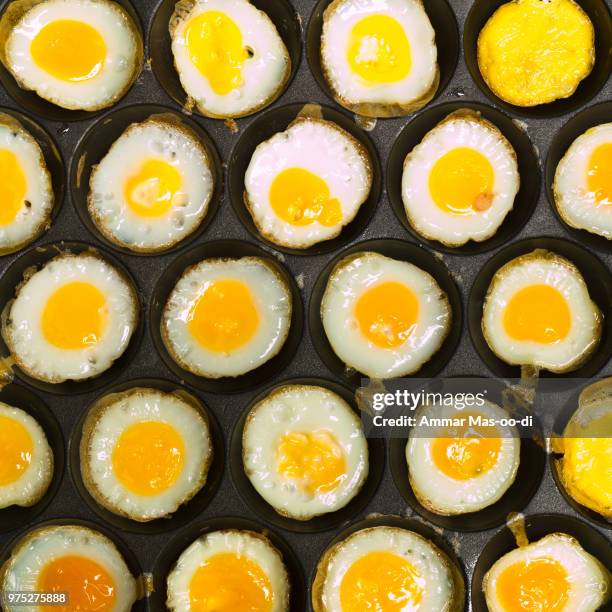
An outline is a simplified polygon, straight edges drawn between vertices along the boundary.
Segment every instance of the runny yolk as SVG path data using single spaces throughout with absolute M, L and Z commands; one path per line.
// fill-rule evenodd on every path
M 191 309 L 188 319 L 188 329 L 192 336 L 206 349 L 220 353 L 228 353 L 241 347 L 248 343 L 255 334 L 259 325 L 259 313 L 250 289 L 245 283 L 234 279 L 220 279 L 208 284 Z
M 14 419 L 6 416 L 0 416 L 0 486 L 10 485 L 18 480 L 28 468 L 31 464 L 34 445 L 29 432 L 23 425 Z
M 146 496 L 158 495 L 171 487 L 178 479 L 183 469 L 185 453 L 184 439 L 173 427 L 163 422 L 153 421 L 144 421 L 130 426 L 122 432 L 112 452 L 113 472 L 121 483 L 129 490 L 139 495 Z
M 413 332 L 417 324 L 419 312 L 419 302 L 414 292 L 404 284 L 394 281 L 388 281 L 376 285 L 364 292 L 356 302 L 354 314 L 361 332 L 368 340 L 377 346 L 386 349 L 395 348 L 405 343 Z
M 96 345 L 101 339 L 106 325 L 108 310 L 106 299 L 103 293 L 95 286 L 86 282 L 77 281 L 66 284 L 55 291 L 50 297 L 44 307 L 41 322 L 42 331 L 47 341 L 59 349 L 77 350 Z
M 501 439 L 495 436 L 497 428 L 480 425 L 469 425 L 469 417 L 476 417 L 476 413 L 465 413 L 461 415 L 465 420 L 465 424 L 455 427 L 448 428 L 443 437 L 434 438 L 431 448 L 433 462 L 440 471 L 449 477 L 456 480 L 467 480 L 478 477 L 489 471 L 497 463 L 501 447 Z
M 570 585 L 567 572 L 559 562 L 551 558 L 542 557 L 519 562 L 509 566 L 501 572 L 497 580 L 496 592 L 503 609 L 507 612 L 561 612 L 566 610 Z
M 368 85 L 375 85 L 398 82 L 405 78 L 411 70 L 411 54 L 410 43 L 402 26 L 397 20 L 389 16 L 380 14 L 375 14 L 364 18 L 355 24 L 349 36 L 347 55 L 349 65 L 352 71 L 364 80 Z
M 174 166 L 162 160 L 154 159 L 149 159 L 142 164 L 136 173 L 130 176 L 125 183 L 124 190 L 125 199 L 130 209 L 139 216 L 146 217 L 160 217 L 166 214 L 170 208 L 184 197 L 181 174 Z
M 296 167 L 287 169 L 279 173 L 272 183 L 269 194 L 270 204 L 276 215 L 284 221 L 293 225 L 302 226 L 311 224 L 316 221 L 327 228 L 339 224 L 342 220 L 341 202 L 336 198 L 332 198 L 328 184 L 320 177 L 305 169 Z
M 592 153 L 588 162 L 587 181 L 587 187 L 589 192 L 594 194 L 597 205 L 612 205 L 612 143 L 605 143 L 597 147 Z
M 79 82 L 92 79 L 100 73 L 106 60 L 107 50 L 104 39 L 95 28 L 81 21 L 67 19 L 60 19 L 45 25 L 36 35 L 31 44 L 30 52 L 36 64 L 43 70 L 54 77 L 67 82 Z
M 331 432 L 323 430 L 308 432 L 290 432 L 282 436 L 279 442 L 277 450 L 277 464 L 278 470 L 285 478 L 296 482 L 301 489 L 312 495 L 326 493 L 338 487 L 346 477 L 346 464 L 343 449 Z
M 572 325 L 570 309 L 563 295 L 556 288 L 543 284 L 538 284 L 525 287 L 514 294 L 509 301 L 504 312 L 503 323 L 507 334 L 516 340 L 523 341 L 529 341 L 544 344 L 552 344 L 563 340 L 569 333 Z
M 27 188 L 27 180 L 17 156 L 12 151 L 5 149 L 0 149 L 0 226 L 4 226 L 13 222 L 24 204 Z
M 492 202 L 495 177 L 493 167 L 487 158 L 479 152 L 469 147 L 457 147 L 444 154 L 434 163 L 429 176 L 429 188 L 431 196 L 438 207 L 446 213 L 451 213 L 457 215 L 469 215 L 488 209 Z
M 203 76 L 207 78 L 212 89 L 217 95 L 226 95 L 243 84 L 242 71 L 243 64 L 252 54 L 244 44 L 241 30 L 235 22 L 226 15 L 218 11 L 207 11 L 193 18 L 186 27 L 184 38 L 192 63 L 196 66 Z
M 250 559 L 239 554 L 229 553 L 218 553 L 205 560 L 194 573 L 189 586 L 190 609 L 199 612 L 267 612 L 272 609 L 273 599 L 273 591 L 268 577 L 257 563 Z
M 340 604 L 343 612 L 367 612 L 375 610 L 379 612 L 400 612 L 404 610 L 415 610 L 419 609 L 425 586 L 425 580 L 409 561 L 394 553 L 383 551 L 369 552 L 360 558 L 349 567 L 344 576 L 340 585 Z
M 67 555 L 56 558 L 45 565 L 40 572 L 37 582 L 37 590 L 41 592 L 56 593 L 66 593 L 68 597 L 68 606 L 42 606 L 38 609 L 45 612 L 102 612 L 114 610 L 116 601 L 116 586 L 113 578 L 105 568 L 95 561 L 86 557 L 77 555 Z

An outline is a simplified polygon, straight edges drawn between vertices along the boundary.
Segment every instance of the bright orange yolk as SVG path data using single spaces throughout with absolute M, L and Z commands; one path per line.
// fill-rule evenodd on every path
M 503 570 L 497 579 L 496 594 L 505 612 L 561 612 L 567 610 L 566 605 L 570 588 L 567 572 L 559 562 L 550 558 L 543 557 L 516 563 Z
M 31 44 L 30 52 L 36 64 L 43 70 L 54 77 L 67 82 L 78 82 L 92 79 L 100 73 L 106 60 L 107 50 L 104 39 L 96 29 L 84 22 L 67 19 L 60 19 L 52 22 L 44 26 L 37 34 Z
M 174 166 L 162 160 L 150 159 L 142 164 L 138 171 L 127 179 L 124 188 L 125 199 L 130 209 L 139 216 L 146 217 L 161 217 L 169 211 L 173 204 L 184 197 L 181 174 Z
M 312 495 L 322 494 L 333 490 L 340 485 L 346 477 L 346 464 L 343 449 L 331 432 L 324 430 L 309 432 L 291 432 L 282 436 L 279 442 L 277 452 L 278 471 L 287 479 L 295 481 L 302 490 Z
M 467 215 L 486 210 L 492 204 L 495 176 L 493 168 L 487 157 L 470 147 L 457 147 L 444 154 L 434 163 L 429 176 L 429 188 L 431 196 L 438 207 L 444 212 L 459 215 Z
M 402 26 L 397 20 L 387 15 L 375 14 L 364 18 L 357 22 L 350 33 L 347 52 L 347 58 L 351 70 L 365 81 L 368 85 L 375 85 L 398 82 L 405 78 L 411 70 L 411 54 L 410 43 Z
M 95 561 L 86 557 L 75 555 L 69 555 L 56 558 L 44 566 L 37 580 L 37 590 L 41 592 L 60 593 L 67 593 L 69 606 L 43 606 L 38 609 L 44 612 L 84 612 L 88 611 L 102 612 L 115 610 L 116 597 L 116 587 L 113 578 L 105 568 Z
M 564 297 L 557 289 L 545 284 L 538 284 L 525 287 L 515 293 L 509 301 L 504 312 L 503 323 L 507 334 L 518 341 L 530 341 L 545 344 L 551 344 L 561 341 L 569 334 L 572 324 L 570 309 Z
M 4 149 L 0 149 L 0 226 L 4 226 L 13 222 L 24 204 L 25 198 L 27 191 L 27 180 L 20 163 L 17 157 L 12 151 Z
M 605 143 L 597 147 L 592 153 L 588 162 L 587 181 L 587 185 L 588 191 L 594 194 L 597 205 L 612 205 L 612 143 Z
M 41 325 L 44 336 L 49 343 L 61 349 L 76 350 L 96 345 L 101 340 L 105 327 L 108 314 L 107 302 L 103 293 L 94 285 L 84 282 L 72 282 L 61 287 L 54 292 L 45 304 L 42 316 Z
M 31 462 L 34 445 L 29 432 L 23 425 L 14 419 L 6 416 L 0 416 L 0 486 L 10 485 L 18 480 L 28 468 Z
M 242 71 L 242 65 L 252 55 L 243 43 L 242 32 L 236 23 L 225 14 L 217 11 L 208 11 L 193 18 L 186 27 L 184 38 L 192 63 L 196 66 L 203 76 L 207 78 L 211 87 L 216 94 L 225 95 L 243 84 Z
M 391 552 L 379 551 L 366 554 L 353 563 L 345 573 L 340 586 L 340 599 L 343 612 L 401 612 L 405 610 L 418 610 L 421 602 L 425 585 L 425 580 L 411 563 L 402 557 Z
M 496 428 L 480 425 L 472 427 L 469 423 L 470 416 L 475 417 L 476 413 L 464 413 L 460 416 L 466 420 L 464 425 L 449 428 L 443 434 L 450 437 L 439 437 L 434 439 L 431 448 L 432 458 L 437 468 L 446 475 L 456 480 L 468 480 L 482 475 L 490 470 L 497 463 L 501 447 L 501 439 L 495 436 Z
M 246 557 L 231 553 L 220 553 L 210 557 L 203 562 L 194 574 L 190 582 L 189 591 L 191 610 L 195 612 L 266 612 L 272 610 L 273 596 L 273 591 L 268 577 L 257 563 Z
M 231 279 L 222 279 L 210 283 L 194 304 L 188 317 L 188 328 L 192 336 L 206 349 L 220 353 L 228 353 L 241 347 L 248 343 L 255 334 L 259 325 L 259 313 L 252 294 L 248 286 L 239 280 Z
M 171 426 L 163 422 L 147 421 L 131 425 L 122 432 L 113 450 L 112 457 L 113 471 L 120 482 L 131 491 L 139 495 L 152 496 L 162 493 L 171 487 L 178 479 L 183 469 L 185 454 L 184 438 Z
M 367 339 L 377 346 L 383 348 L 394 348 L 400 346 L 410 337 L 418 321 L 419 305 L 416 295 L 410 288 L 398 282 L 391 281 L 378 284 L 364 292 L 356 302 L 354 314 L 361 332 Z
M 316 221 L 327 228 L 338 224 L 343 220 L 340 200 L 331 197 L 329 186 L 322 178 L 302 168 L 290 168 L 279 173 L 274 180 L 270 188 L 269 197 L 271 206 L 277 216 L 284 221 L 293 225 L 302 226 L 311 224 Z

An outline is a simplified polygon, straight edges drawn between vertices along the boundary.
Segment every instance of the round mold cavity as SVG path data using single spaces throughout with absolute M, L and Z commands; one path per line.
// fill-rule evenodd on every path
M 535 431 L 530 432 L 518 426 L 521 435 L 520 446 L 520 462 L 514 482 L 497 502 L 478 511 L 458 515 L 446 516 L 437 514 L 428 509 L 419 502 L 409 482 L 406 454 L 406 447 L 410 430 L 406 429 L 406 436 L 393 438 L 388 442 L 389 463 L 393 479 L 398 490 L 413 510 L 430 523 L 451 531 L 468 532 L 482 531 L 503 525 L 510 513 L 519 511 L 526 507 L 541 483 L 546 463 L 543 434 L 539 423 L 533 414 L 517 404 L 506 407 L 520 418 L 531 413 L 534 417 Z M 488 400 L 504 408 L 503 392 L 508 389 L 503 382 L 495 379 L 488 379 L 486 386 Z M 460 378 L 456 382 L 457 392 L 462 390 L 465 380 Z M 469 381 L 466 386 L 470 387 Z
M 342 112 L 326 106 L 298 103 L 272 109 L 257 118 L 245 129 L 233 150 L 228 165 L 228 187 L 230 200 L 236 214 L 248 231 L 258 240 L 277 250 L 294 255 L 319 255 L 329 253 L 349 243 L 359 236 L 371 219 L 378 205 L 382 187 L 382 172 L 377 153 L 372 141 L 353 119 Z M 245 175 L 256 147 L 276 134 L 287 129 L 291 123 L 303 113 L 310 117 L 311 107 L 320 112 L 323 119 L 334 123 L 345 130 L 366 148 L 372 164 L 373 176 L 372 186 L 368 199 L 363 203 L 354 219 L 342 229 L 341 233 L 335 238 L 317 243 L 306 249 L 291 248 L 278 245 L 264 237 L 260 234 L 246 205 L 244 196 L 245 188 Z
M 337 394 L 348 403 L 356 414 L 360 415 L 354 395 L 349 388 L 330 380 L 318 378 L 297 378 L 287 380 L 270 387 L 253 399 L 242 413 L 233 430 L 230 449 L 230 469 L 234 483 L 245 504 L 255 512 L 262 520 L 279 528 L 301 533 L 317 533 L 335 528 L 353 518 L 366 507 L 375 494 L 382 478 L 385 456 L 383 439 L 367 438 L 369 470 L 367 478 L 358 494 L 341 509 L 303 521 L 283 516 L 261 497 L 250 481 L 244 469 L 243 458 L 243 433 L 246 420 L 253 407 L 271 393 L 287 385 L 310 385 L 323 387 Z
M 153 72 L 158 81 L 169 97 L 179 105 L 186 108 L 189 104 L 189 99 L 181 84 L 175 65 L 171 47 L 172 43 L 169 28 L 177 0 L 162 0 L 155 10 L 149 34 L 149 50 Z M 267 106 L 271 104 L 287 90 L 297 71 L 301 60 L 301 27 L 298 15 L 288 0 L 251 0 L 251 4 L 268 15 L 275 26 L 288 51 L 291 62 L 291 73 L 288 81 L 285 86 Z M 202 114 L 195 106 L 194 112 Z
M 423 0 L 423 7 L 435 31 L 435 42 L 437 49 L 437 57 L 440 73 L 440 81 L 436 92 L 430 104 L 443 92 L 450 81 L 456 69 L 460 52 L 460 35 L 454 12 L 446 0 Z M 315 6 L 311 15 L 306 34 L 306 53 L 310 69 L 319 86 L 328 97 L 342 105 L 336 98 L 325 77 L 322 65 L 320 52 L 324 13 L 333 0 L 319 0 Z
M 0 533 L 20 528 L 33 522 L 47 507 L 58 492 L 63 476 L 65 460 L 65 446 L 60 426 L 52 411 L 40 398 L 23 386 L 12 383 L 0 388 L 0 401 L 24 411 L 34 418 L 43 429 L 49 445 L 53 453 L 54 466 L 52 479 L 46 492 L 34 506 L 24 507 L 13 505 L 0 510 Z
M 11 97 L 21 108 L 39 117 L 52 121 L 64 123 L 87 120 L 101 113 L 109 108 L 92 111 L 82 110 L 72 110 L 61 107 L 42 98 L 35 91 L 23 89 L 17 82 L 9 70 L 0 61 L 0 82 Z M 129 0 L 113 0 L 125 10 L 132 20 L 139 34 L 141 61 L 129 86 L 123 94 L 121 99 L 127 95 L 140 74 L 142 70 L 142 57 L 144 53 L 144 40 L 142 23 L 136 10 Z M 2 19 L 9 6 L 18 0 L 9 0 L 0 12 L 0 20 Z M 117 100 L 114 104 L 118 104 L 121 100 Z
M 582 80 L 576 90 L 570 97 L 531 107 L 516 106 L 503 100 L 493 93 L 486 83 L 479 69 L 477 57 L 477 46 L 478 36 L 488 20 L 499 7 L 508 2 L 508 0 L 475 0 L 467 16 L 464 26 L 463 39 L 465 59 L 469 71 L 478 88 L 492 101 L 509 112 L 523 116 L 542 119 L 555 117 L 578 110 L 597 94 L 604 86 L 612 69 L 612 18 L 604 0 L 576 0 L 589 17 L 595 29 L 595 64 L 590 74 Z
M 83 412 L 73 430 L 69 444 L 69 461 L 71 474 L 75 487 L 83 500 L 105 523 L 120 531 L 132 532 L 142 534 L 157 534 L 177 529 L 194 520 L 202 514 L 217 492 L 224 471 L 224 448 L 223 437 L 218 423 L 211 410 L 207 408 L 201 400 L 188 390 L 175 383 L 160 379 L 134 379 L 110 388 Z M 84 424 L 87 417 L 100 401 L 112 394 L 118 394 L 137 388 L 150 388 L 167 393 L 179 391 L 200 413 L 208 424 L 213 453 L 205 484 L 191 500 L 181 506 L 170 516 L 146 522 L 139 522 L 113 512 L 99 504 L 90 493 L 83 480 L 81 468 L 80 449 Z
M 567 121 L 556 134 L 549 148 L 544 172 L 545 187 L 548 200 L 556 217 L 570 235 L 579 242 L 589 247 L 608 253 L 612 248 L 612 241 L 586 230 L 574 228 L 565 223 L 561 217 L 556 207 L 553 186 L 557 166 L 573 142 L 588 129 L 598 125 L 611 122 L 612 112 L 612 101 L 600 103 L 585 109 Z
M 159 256 L 176 250 L 200 237 L 213 219 L 218 209 L 220 196 L 223 188 L 223 173 L 220 157 L 211 138 L 201 126 L 183 114 L 165 106 L 146 104 L 137 104 L 114 110 L 102 117 L 88 129 L 78 144 L 74 154 L 70 172 L 71 198 L 82 222 L 91 234 L 107 246 L 126 255 Z M 208 152 L 214 183 L 214 190 L 205 216 L 199 226 L 190 234 L 177 243 L 165 249 L 144 252 L 133 250 L 113 242 L 102 233 L 90 215 L 88 209 L 88 200 L 90 188 L 90 180 L 93 168 L 105 157 L 111 147 L 130 125 L 142 122 L 157 116 L 165 116 L 191 131 Z
M 271 254 L 248 242 L 236 240 L 218 240 L 199 245 L 182 254 L 165 268 L 154 289 L 149 313 L 151 334 L 157 351 L 166 365 L 179 379 L 196 388 L 213 393 L 237 393 L 255 387 L 276 376 L 291 362 L 301 341 L 304 315 L 300 291 L 290 272 Z M 291 323 L 288 337 L 277 355 L 257 368 L 237 377 L 206 378 L 195 374 L 181 367 L 172 357 L 166 347 L 161 334 L 161 327 L 165 305 L 177 282 L 188 267 L 210 258 L 240 258 L 243 257 L 257 257 L 263 259 L 279 273 L 290 290 L 292 301 Z
M 521 255 L 540 249 L 552 251 L 574 263 L 584 278 L 591 298 L 598 306 L 604 316 L 601 340 L 597 349 L 587 361 L 579 368 L 562 374 L 556 374 L 543 369 L 539 373 L 539 378 L 552 379 L 556 381 L 551 390 L 559 390 L 563 387 L 572 387 L 577 379 L 591 378 L 608 362 L 612 355 L 612 319 L 609 315 L 612 311 L 612 275 L 605 265 L 593 254 L 574 242 L 554 237 L 541 237 L 524 239 L 507 246 L 489 259 L 477 275 L 469 294 L 467 319 L 471 340 L 479 356 L 492 373 L 501 378 L 516 379 L 521 378 L 521 366 L 512 366 L 495 355 L 484 338 L 481 325 L 484 301 L 493 276 L 503 265 Z M 542 390 L 546 391 L 548 386 L 544 386 Z
M 452 318 L 450 330 L 441 347 L 418 371 L 409 377 L 428 378 L 433 377 L 441 371 L 455 352 L 460 340 L 463 324 L 463 309 L 460 292 L 452 276 L 443 263 L 423 248 L 412 243 L 394 239 L 375 239 L 357 243 L 346 249 L 329 262 L 316 279 L 310 298 L 308 314 L 309 326 L 313 344 L 317 353 L 328 369 L 352 386 L 359 386 L 366 376 L 347 366 L 335 353 L 326 335 L 321 318 L 321 303 L 330 276 L 337 264 L 349 255 L 364 252 L 374 252 L 390 258 L 411 263 L 432 275 L 448 298 L 452 313 Z
M 305 581 L 300 563 L 297 556 L 285 541 L 274 532 L 262 524 L 239 517 L 224 517 L 208 519 L 192 525 L 180 532 L 169 542 L 156 559 L 153 572 L 154 588 L 150 598 L 151 604 L 155 610 L 164 610 L 167 598 L 167 578 L 173 569 L 181 554 L 195 541 L 199 538 L 213 532 L 223 530 L 246 530 L 265 536 L 280 553 L 282 557 L 289 577 L 290 589 L 290 610 L 305 610 L 307 593 Z
M 25 275 L 34 270 L 40 270 L 54 257 L 67 253 L 78 255 L 87 252 L 95 254 L 104 259 L 118 271 L 133 288 L 137 299 L 140 294 L 137 285 L 128 269 L 107 251 L 81 242 L 71 241 L 60 241 L 29 249 L 9 266 L 0 280 L 0 312 L 6 315 L 9 307 L 15 296 L 16 289 L 23 280 Z M 112 363 L 111 367 L 97 376 L 82 380 L 69 380 L 59 383 L 51 383 L 34 378 L 22 370 L 17 364 L 13 364 L 13 371 L 18 379 L 30 386 L 47 393 L 63 395 L 72 395 L 90 392 L 108 384 L 123 372 L 136 353 L 140 344 L 144 327 L 144 317 L 142 305 L 139 301 L 137 305 L 138 320 L 130 341 L 123 354 Z M 0 357 L 12 361 L 9 350 L 4 340 L 0 335 Z
M 427 109 L 409 122 L 401 132 L 390 152 L 387 168 L 387 191 L 392 208 L 398 219 L 419 243 L 426 244 L 431 248 L 455 255 L 474 255 L 492 250 L 511 240 L 527 223 L 536 207 L 540 190 L 540 162 L 533 146 L 526 132 L 511 118 L 493 107 L 477 102 L 449 102 Z M 520 187 L 514 201 L 514 205 L 494 235 L 488 239 L 481 242 L 469 241 L 460 247 L 449 247 L 436 240 L 426 239 L 411 225 L 407 217 L 402 196 L 402 181 L 405 158 L 435 126 L 450 114 L 465 108 L 478 113 L 497 127 L 507 139 L 516 153 L 520 178 Z
M 552 514 L 536 514 L 525 517 L 525 532 L 529 542 L 535 542 L 549 534 L 558 533 L 564 533 L 574 537 L 586 551 L 595 557 L 606 567 L 612 567 L 612 548 L 607 538 L 593 527 L 582 521 L 570 515 Z M 488 612 L 482 585 L 485 575 L 495 562 L 518 546 L 515 537 L 510 529 L 506 526 L 494 535 L 485 546 L 480 555 L 474 568 L 471 586 L 471 599 L 473 612 Z

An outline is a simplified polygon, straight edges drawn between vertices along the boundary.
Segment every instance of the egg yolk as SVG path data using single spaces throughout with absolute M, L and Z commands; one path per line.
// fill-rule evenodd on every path
M 397 20 L 387 15 L 375 14 L 364 18 L 357 22 L 350 33 L 348 45 L 348 62 L 352 71 L 360 77 L 369 85 L 375 85 L 399 82 L 408 75 L 411 69 L 411 54 L 410 43 L 402 26 Z
M 130 209 L 136 214 L 143 217 L 160 217 L 166 214 L 172 206 L 184 198 L 181 174 L 174 166 L 162 160 L 150 159 L 142 164 L 136 173 L 130 176 L 125 183 L 124 190 L 125 199 Z
M 67 555 L 56 558 L 45 565 L 40 572 L 37 582 L 37 590 L 41 592 L 56 593 L 67 593 L 69 606 L 42 606 L 37 609 L 46 612 L 89 612 L 110 612 L 115 609 L 116 599 L 116 588 L 114 580 L 104 566 L 89 558 L 77 555 Z
M 96 29 L 84 22 L 67 19 L 62 19 L 51 22 L 40 29 L 32 41 L 30 51 L 34 62 L 43 70 L 54 77 L 63 81 L 72 82 L 80 82 L 95 78 L 101 71 L 106 60 L 107 50 L 104 39 Z
M 419 609 L 425 587 L 425 580 L 409 561 L 398 555 L 384 551 L 369 552 L 360 558 L 349 567 L 340 583 L 340 599 L 342 612 L 368 612 L 374 610 L 378 612 L 401 612 L 405 610 L 415 610 Z
M 563 295 L 556 288 L 543 284 L 526 286 L 514 294 L 509 301 L 504 312 L 503 322 L 506 333 L 515 340 L 536 342 L 542 344 L 551 344 L 556 343 L 566 338 L 570 331 L 572 324 L 571 313 L 568 305 Z
M 125 487 L 138 495 L 151 496 L 157 495 L 167 490 L 176 482 L 183 470 L 185 454 L 184 440 L 175 428 L 163 422 L 153 421 L 146 421 L 131 425 L 122 432 L 112 452 L 112 462 L 114 474 Z
M 250 289 L 244 282 L 234 279 L 220 279 L 208 284 L 193 306 L 188 318 L 188 329 L 192 336 L 206 349 L 220 353 L 229 353 L 245 345 L 253 338 L 259 326 L 260 316 Z
M 588 162 L 587 181 L 587 188 L 589 192 L 594 194 L 597 205 L 612 205 L 612 143 L 605 143 L 597 147 L 592 153 Z
M 5 226 L 13 222 L 24 204 L 27 187 L 27 180 L 18 158 L 12 151 L 5 149 L 0 149 L 0 226 Z
M 108 315 L 108 309 L 105 296 L 98 288 L 88 282 L 71 282 L 57 289 L 50 297 L 44 307 L 41 322 L 42 331 L 47 341 L 58 348 L 70 350 L 78 350 L 93 346 L 99 343 L 104 332 Z
M 496 591 L 499 601 L 506 612 L 561 612 L 566 610 L 570 585 L 567 572 L 559 562 L 551 558 L 541 557 L 512 564 L 501 572 L 497 580 Z
M 419 310 L 418 298 L 412 290 L 404 284 L 394 281 L 389 281 L 378 284 L 364 292 L 356 302 L 354 314 L 361 332 L 368 340 L 378 347 L 387 349 L 399 347 L 406 342 L 415 329 L 418 320 Z
M 336 198 L 332 198 L 328 184 L 320 177 L 303 168 L 290 168 L 279 173 L 272 183 L 269 194 L 270 204 L 276 215 L 284 221 L 293 225 L 302 226 L 311 224 L 315 221 L 326 227 L 333 227 L 342 221 L 342 211 L 340 201 Z
M 23 425 L 14 419 L 6 416 L 0 416 L 0 486 L 6 486 L 18 481 L 31 464 L 34 445 L 29 432 Z
M 203 76 L 207 78 L 212 89 L 217 95 L 226 95 L 243 84 L 242 67 L 245 61 L 253 56 L 249 48 L 244 46 L 242 33 L 239 27 L 233 20 L 223 13 L 218 11 L 207 11 L 193 18 L 186 27 L 184 38 L 192 63 L 196 66 Z
M 572 0 L 517 0 L 502 5 L 490 18 L 479 35 L 478 44 L 478 62 L 482 75 L 493 92 L 509 103 L 521 106 L 531 106 L 547 103 L 571 95 L 581 80 L 589 74 L 594 62 L 594 28 L 585 12 Z
M 488 209 L 492 203 L 495 178 L 493 167 L 487 158 L 479 152 L 469 147 L 457 147 L 449 151 L 436 160 L 429 175 L 429 188 L 431 196 L 438 207 L 444 212 L 459 215 L 469 215 Z
M 190 609 L 199 612 L 269 612 L 272 608 L 274 594 L 268 577 L 259 565 L 252 560 L 242 555 L 230 553 L 218 553 L 203 561 L 194 574 L 189 585 Z
M 431 448 L 431 455 L 434 463 L 439 470 L 450 478 L 457 480 L 467 480 L 481 476 L 494 467 L 497 462 L 501 448 L 501 439 L 494 436 L 497 432 L 496 428 L 482 425 L 469 425 L 469 418 L 477 415 L 473 413 L 464 413 L 465 424 L 447 429 L 444 433 L 444 437 L 434 438 Z
M 277 464 L 279 473 L 287 479 L 295 481 L 302 490 L 314 496 L 332 491 L 342 483 L 346 477 L 346 464 L 343 449 L 331 432 L 324 430 L 309 432 L 290 432 L 282 436 L 279 442 L 277 452 Z

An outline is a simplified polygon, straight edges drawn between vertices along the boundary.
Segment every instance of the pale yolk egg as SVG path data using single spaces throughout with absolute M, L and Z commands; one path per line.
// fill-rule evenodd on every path
M 30 434 L 26 427 L 18 421 L 10 417 L 6 416 L 0 415 L 0 486 L 4 486 L 12 484 L 21 478 L 24 473 L 29 467 L 32 461 L 32 456 L 34 448 L 34 443 Z
M 22 167 L 17 157 L 12 151 L 5 149 L 0 149 L 0 200 L 3 204 L 0 210 L 0 225 L 5 226 L 13 222 L 17 216 L 18 212 L 22 209 L 27 191 L 27 179 Z
M 589 159 L 587 174 L 587 182 L 588 190 L 594 194 L 597 205 L 612 205 L 612 143 L 605 143 L 594 149 Z

